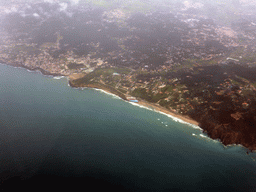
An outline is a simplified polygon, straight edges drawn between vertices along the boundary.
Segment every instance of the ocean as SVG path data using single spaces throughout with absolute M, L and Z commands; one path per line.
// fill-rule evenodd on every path
M 220 142 L 208 138 L 199 127 L 193 126 L 163 114 L 124 101 L 116 96 L 93 89 L 75 89 L 68 86 L 68 80 L 64 78 L 55 78 L 43 75 L 39 72 L 30 72 L 25 69 L 17 68 L 0 64 L 0 176 L 2 189 L 10 191 L 13 186 L 28 187 L 32 183 L 37 185 L 38 189 L 45 188 L 67 189 L 69 187 L 75 191 L 80 189 L 89 190 L 92 186 L 94 191 L 100 189 L 116 191 L 256 191 L 256 170 L 255 153 L 247 155 L 247 150 L 241 146 L 224 147 Z

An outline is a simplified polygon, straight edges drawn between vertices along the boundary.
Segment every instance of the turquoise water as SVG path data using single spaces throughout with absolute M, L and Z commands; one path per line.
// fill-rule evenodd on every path
M 246 149 L 239 146 L 224 148 L 222 144 L 201 135 L 201 130 L 190 125 L 178 122 L 165 115 L 133 105 L 114 96 L 106 94 L 98 90 L 88 89 L 76 89 L 69 87 L 66 78 L 58 79 L 44 76 L 39 73 L 4 65 L 0 65 L 0 144 L 1 148 L 0 155 L 0 174 L 7 174 L 9 178 L 16 176 L 23 182 L 39 177 L 44 179 L 47 184 L 49 179 L 62 178 L 64 182 L 68 178 L 73 178 L 72 182 L 76 181 L 76 184 L 88 186 L 105 186 L 105 190 L 109 189 L 118 189 L 132 191 L 256 191 L 256 163 L 253 159 L 256 154 L 246 155 Z M 5 182 L 12 181 L 7 178 Z

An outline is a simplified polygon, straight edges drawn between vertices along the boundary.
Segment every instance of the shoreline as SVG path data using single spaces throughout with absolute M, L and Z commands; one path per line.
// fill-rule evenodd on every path
M 33 71 L 39 71 L 44 75 L 59 76 L 63 76 L 67 77 L 69 86 L 73 88 L 82 88 L 84 87 L 89 88 L 93 88 L 102 90 L 110 94 L 112 94 L 126 101 L 128 100 L 122 96 L 121 96 L 107 88 L 102 85 L 93 84 L 80 86 L 76 86 L 73 84 L 72 83 L 69 77 L 61 74 L 51 73 L 40 68 L 32 68 L 22 65 L 24 64 L 18 63 L 8 63 L 0 60 L 0 63 L 13 66 L 14 67 L 19 67 L 27 69 Z M 163 107 L 153 103 L 148 102 L 138 98 L 138 103 L 135 104 L 146 107 L 153 110 L 154 111 L 158 112 L 163 113 L 168 116 L 171 116 L 185 122 L 186 123 L 198 126 L 202 131 L 203 129 L 199 127 L 199 122 L 196 121 L 188 117 L 171 111 Z
M 0 63 L 3 64 L 10 66 L 23 68 L 31 71 L 40 71 L 43 75 L 50 76 L 65 76 L 65 77 L 68 75 L 64 75 L 59 73 L 52 73 L 43 69 L 39 68 L 40 67 L 32 68 L 24 65 L 21 63 L 17 63 L 19 62 L 13 63 L 13 62 L 11 63 L 7 61 L 0 60 Z
M 252 153 L 256 153 L 256 150 L 251 150 L 241 144 L 230 144 L 226 145 L 219 139 L 215 139 L 211 138 L 208 134 L 204 132 L 204 128 L 203 130 L 199 125 L 199 122 L 196 121 L 188 117 L 172 112 L 167 109 L 163 108 L 165 107 L 157 106 L 156 104 L 147 102 L 140 99 L 137 100 L 140 102 L 136 103 L 130 102 L 126 100 L 123 99 L 117 95 L 107 90 L 101 89 L 103 88 L 87 87 L 79 87 L 82 88 L 86 88 L 91 89 L 98 90 L 106 94 L 117 97 L 133 105 L 138 107 L 142 107 L 146 109 L 151 110 L 158 113 L 165 115 L 172 119 L 173 121 L 177 121 L 180 123 L 187 124 L 191 126 L 195 129 L 202 131 L 202 133 L 198 136 L 212 140 L 214 142 L 218 142 L 222 145 L 224 149 L 227 149 L 231 147 L 238 147 L 236 146 L 243 148 Z M 70 87 L 75 88 L 80 88 L 78 87 L 74 87 L 70 86 Z M 207 134 L 202 136 L 203 132 L 205 134 Z M 175 120 L 175 118 L 177 119 L 179 120 Z
M 184 116 L 180 114 L 173 112 L 161 106 L 155 105 L 157 104 L 152 103 L 139 99 L 137 100 L 140 102 L 136 103 L 136 104 L 149 108 L 151 108 L 153 111 L 162 113 L 163 114 L 169 116 L 171 116 L 185 122 L 186 123 L 191 124 L 197 126 L 202 130 L 204 130 L 199 127 L 199 122 L 196 121 L 186 116 Z
M 74 88 L 82 88 L 84 87 L 89 88 L 93 88 L 100 89 L 107 92 L 117 96 L 124 100 L 128 100 L 126 98 L 126 95 L 115 89 L 110 86 L 105 85 L 98 83 L 93 83 L 87 84 L 75 85 L 72 81 L 74 80 L 71 80 L 68 78 L 69 85 Z
M 126 99 L 122 98 L 118 95 L 105 87 L 101 85 L 99 86 L 96 84 L 89 84 L 88 86 L 84 85 L 80 86 L 72 86 L 69 80 L 69 86 L 73 88 L 87 88 L 96 89 L 100 90 L 106 94 L 110 94 L 124 100 L 125 101 L 135 106 L 142 107 L 167 116 L 172 119 L 172 120 L 180 123 L 187 124 L 203 132 L 199 135 L 202 137 L 201 134 L 205 134 L 207 135 L 203 137 L 207 137 L 215 142 L 220 142 L 220 143 L 225 149 L 231 147 L 239 146 L 246 149 L 247 150 L 247 154 L 249 154 L 249 152 L 254 153 L 256 152 L 256 150 L 251 149 L 241 144 L 229 144 L 225 145 L 220 139 L 215 139 L 211 137 L 207 134 L 206 130 L 200 127 L 200 123 L 195 120 L 191 119 L 190 117 L 175 113 L 163 107 L 156 104 L 145 101 L 139 98 L 136 99 L 140 102 L 136 103 L 130 102 Z M 125 95 L 128 96 L 129 98 L 129 95 Z
M 0 64 L 7 65 L 9 65 L 13 67 L 23 68 L 32 71 L 40 71 L 43 75 L 48 76 L 59 77 L 57 76 L 67 77 L 68 82 L 68 86 L 72 87 L 73 88 L 86 88 L 97 89 L 100 91 L 105 92 L 105 94 L 109 94 L 119 98 L 130 103 L 131 104 L 135 106 L 144 107 L 155 112 L 157 112 L 172 118 L 172 120 L 177 121 L 180 123 L 187 124 L 195 128 L 201 130 L 203 134 L 205 131 L 204 129 L 200 127 L 200 123 L 194 120 L 187 116 L 182 115 L 171 111 L 159 105 L 145 101 L 139 98 L 138 99 L 138 103 L 129 102 L 126 98 L 122 97 L 116 93 L 112 92 L 111 90 L 106 87 L 102 85 L 92 84 L 87 85 L 89 86 L 82 85 L 84 86 L 75 86 L 70 83 L 70 79 L 69 76 L 61 74 L 53 73 L 51 73 L 40 68 L 31 68 L 19 63 L 11 64 L 7 62 L 0 60 Z M 207 134 L 207 138 L 220 142 L 223 146 L 225 148 L 236 146 L 239 146 L 246 149 L 252 153 L 256 153 L 256 150 L 252 150 L 246 147 L 241 144 L 231 144 L 225 145 L 221 140 L 217 140 L 212 138 Z M 130 95 L 125 95 L 128 96 Z
M 171 111 L 161 106 L 159 106 L 156 104 L 145 101 L 139 98 L 137 99 L 139 103 L 128 102 L 130 103 L 141 106 L 151 109 L 156 112 L 163 113 L 164 115 L 171 116 L 174 118 L 172 119 L 176 118 L 180 120 L 181 123 L 182 121 L 188 124 L 195 125 L 193 126 L 198 126 L 198 129 L 202 130 L 204 130 L 199 127 L 199 122 L 196 121 L 188 117 Z M 124 100 L 125 101 L 127 101 L 127 99 L 116 94 L 106 87 L 102 86 L 104 85 L 91 84 L 79 86 L 74 86 L 70 80 L 69 81 L 69 85 L 74 88 L 84 88 L 82 87 L 90 88 L 99 89 L 104 91 L 108 93 L 116 96 Z M 129 97 L 129 95 L 125 95 L 125 97 Z

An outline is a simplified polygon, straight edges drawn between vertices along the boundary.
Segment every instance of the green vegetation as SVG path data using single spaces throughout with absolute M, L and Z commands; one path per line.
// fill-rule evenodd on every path
M 185 66 L 185 67 L 189 68 L 194 67 L 197 65 L 203 66 L 214 65 L 218 64 L 218 61 L 215 59 L 206 60 L 200 59 L 187 59 L 187 60 L 183 62 L 181 67 Z
M 44 49 L 46 48 L 50 49 L 48 48 L 54 48 L 52 47 L 56 48 L 56 42 L 52 43 L 54 42 L 47 42 L 43 44 L 39 47 Z
M 22 45 L 16 45 L 16 46 L 11 48 L 8 50 L 8 54 L 13 58 L 17 58 L 17 55 L 22 52 L 23 52 L 30 56 L 33 55 L 38 55 L 40 52 L 41 51 L 36 48 L 32 46 Z
M 125 94 L 126 94 L 127 91 L 121 88 L 116 89 Z
M 105 8 L 109 8 L 114 6 L 116 2 L 117 1 L 112 0 L 114 1 L 100 0 L 87 0 L 83 1 L 80 1 L 80 3 L 85 3 L 85 4 L 89 3 L 94 5 L 97 6 Z
M 108 84 L 114 87 L 120 79 L 121 77 L 119 76 L 122 74 L 129 74 L 131 70 L 127 68 L 99 68 L 88 74 L 84 77 L 75 81 L 78 84 L 87 84 L 93 81 L 98 81 L 101 79 L 107 84 Z M 116 73 L 121 74 L 119 75 L 113 75 L 113 73 Z M 75 64 L 76 67 L 79 64 Z M 72 67 L 74 65 L 73 63 Z M 82 65 L 81 63 L 80 65 Z
M 106 68 L 102 69 L 99 69 L 95 70 L 95 73 L 105 75 L 113 75 L 113 73 L 125 74 L 129 74 L 131 71 L 130 69 L 126 68 Z
M 256 55 L 252 53 L 250 53 L 246 54 L 240 61 L 242 62 L 249 63 L 255 63 L 256 61 Z
M 83 64 L 71 63 L 70 63 L 67 65 L 69 69 L 79 69 L 85 67 Z
M 11 50 L 19 52 L 22 51 L 28 53 L 34 52 L 39 50 L 38 49 L 32 46 L 22 45 L 17 45 Z
M 242 47 L 243 48 L 239 48 L 235 50 L 235 51 L 231 53 L 229 57 L 236 59 L 238 59 L 240 62 L 245 63 L 256 64 L 256 54 L 254 52 L 250 52 L 244 48 Z
M 152 99 L 151 97 L 151 102 L 155 102 L 155 103 L 162 99 L 166 98 L 167 96 L 167 94 L 159 93 L 155 94 L 157 95 L 153 95 Z
M 169 103 L 165 100 L 161 100 L 159 103 L 161 106 L 169 108 L 170 107 L 167 107 Z
M 133 96 L 141 98 L 147 101 L 151 101 L 152 96 L 152 92 L 151 91 L 147 92 L 148 91 L 144 88 L 138 88 L 134 90 L 131 94 Z
M 169 85 L 163 88 L 162 89 L 161 91 L 164 92 L 173 92 L 174 86 L 173 85 Z
M 125 2 L 123 6 L 125 7 L 122 10 L 125 12 L 131 13 L 135 12 L 139 12 L 146 13 L 151 10 L 152 10 L 152 6 L 148 3 L 143 2 L 139 1 L 134 1 L 136 2 Z

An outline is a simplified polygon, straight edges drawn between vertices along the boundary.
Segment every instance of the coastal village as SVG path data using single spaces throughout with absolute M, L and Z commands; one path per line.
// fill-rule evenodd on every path
M 213 137 L 219 138 L 221 133 L 207 124 L 205 120 L 211 116 L 215 120 L 211 124 L 223 126 L 225 130 L 239 121 L 242 127 L 244 119 L 249 118 L 256 122 L 255 116 L 251 115 L 255 112 L 256 96 L 256 68 L 255 25 L 253 20 L 241 20 L 239 25 L 234 25 L 231 20 L 229 25 L 224 25 L 208 18 L 205 14 L 189 10 L 173 11 L 148 11 L 144 13 L 133 13 L 125 8 L 104 10 L 90 9 L 86 19 L 79 14 L 82 10 L 77 10 L 77 18 L 84 19 L 84 23 L 66 25 L 62 20 L 58 21 L 60 26 L 52 34 L 41 34 L 42 28 L 37 25 L 39 21 L 50 27 L 56 23 L 31 17 L 27 22 L 37 24 L 31 26 L 37 28 L 30 35 L 30 30 L 24 31 L 14 24 L 8 23 L 8 16 L 2 21 L 3 29 L 0 36 L 0 62 L 33 70 L 39 70 L 43 73 L 49 75 L 65 76 L 69 77 L 71 86 L 78 87 L 91 87 L 104 89 L 132 102 L 145 102 L 177 114 L 181 114 L 208 126 L 208 134 Z M 255 150 L 254 135 L 249 138 L 238 137 L 234 138 L 230 136 L 240 131 L 236 128 L 223 137 L 224 143 L 243 142 Z M 76 29 L 81 26 L 91 30 L 80 29 L 85 35 L 80 39 L 76 39 L 78 35 L 72 37 L 72 29 Z M 74 17 L 70 17 L 71 24 L 77 22 Z M 21 22 L 26 22 L 20 16 Z

